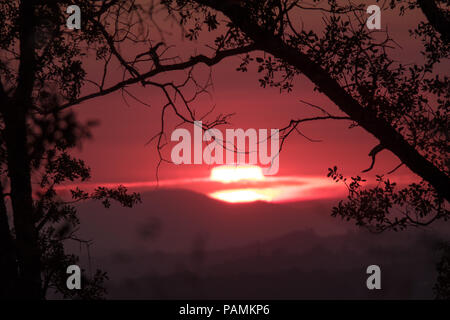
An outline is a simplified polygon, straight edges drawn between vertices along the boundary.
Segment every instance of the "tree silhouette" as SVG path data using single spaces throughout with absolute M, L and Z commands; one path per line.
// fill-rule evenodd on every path
M 448 153 L 449 125 L 448 121 L 450 86 L 448 75 L 442 73 L 440 66 L 442 62 L 448 61 L 450 45 L 450 13 L 447 1 L 435 0 L 423 0 L 411 1 L 393 0 L 382 3 L 401 16 L 420 11 L 425 18 L 410 32 L 411 36 L 421 41 L 422 63 L 410 63 L 396 59 L 393 54 L 399 47 L 387 30 L 369 30 L 365 25 L 367 4 L 332 0 L 310 2 L 291 0 L 240 1 L 236 0 L 175 0 L 165 2 L 175 11 L 180 12 L 181 16 L 195 18 L 200 12 L 205 18 L 215 22 L 217 28 L 224 14 L 229 32 L 253 43 L 256 49 L 268 54 L 264 58 L 247 55 L 238 70 L 247 72 L 252 64 L 256 64 L 258 72 L 263 74 L 259 81 L 262 87 L 270 86 L 280 88 L 280 91 L 292 91 L 292 80 L 302 73 L 315 85 L 316 90 L 326 95 L 347 117 L 332 115 L 325 108 L 303 101 L 308 106 L 317 109 L 322 115 L 315 117 L 291 120 L 288 125 L 279 131 L 283 141 L 292 133 L 302 134 L 299 129 L 302 123 L 323 120 L 346 120 L 352 122 L 350 127 L 360 126 L 380 142 L 370 151 L 371 165 L 364 172 L 373 170 L 378 152 L 389 149 L 401 162 L 389 174 L 404 165 L 419 176 L 421 180 L 402 188 L 384 176 L 375 176 L 378 183 L 375 187 L 364 186 L 365 179 L 359 176 L 348 178 L 339 173 L 337 167 L 330 168 L 328 176 L 339 182 L 344 182 L 349 191 L 347 199 L 340 202 L 333 210 L 332 215 L 355 223 L 376 232 L 426 226 L 438 220 L 446 221 L 450 216 L 448 205 L 450 188 Z M 438 297 L 449 297 L 445 291 L 448 286 L 448 258 L 445 253 L 438 269 L 440 275 L 435 289 Z M 302 21 L 300 26 L 295 19 L 312 12 L 323 12 L 323 32 L 316 32 L 313 25 L 309 27 Z
M 286 127 L 279 130 L 283 142 L 291 133 L 299 132 L 300 125 L 305 122 L 330 119 L 351 121 L 351 127 L 360 126 L 380 141 L 370 152 L 371 164 L 366 173 L 374 167 L 377 154 L 384 149 L 389 150 L 401 161 L 393 171 L 404 165 L 424 180 L 400 190 L 393 183 L 383 177 L 378 179 L 383 186 L 365 190 L 362 177 L 354 177 L 349 188 L 349 200 L 334 209 L 334 215 L 355 220 L 358 225 L 365 225 L 376 231 L 401 228 L 411 225 L 422 226 L 439 219 L 447 219 L 450 213 L 446 208 L 449 198 L 448 139 L 449 79 L 439 71 L 439 63 L 448 59 L 449 50 L 448 29 L 450 18 L 444 1 L 389 1 L 388 9 L 395 10 L 401 16 L 420 9 L 429 21 L 420 21 L 415 29 L 410 31 L 411 36 L 418 38 L 423 44 L 423 64 L 410 64 L 393 59 L 393 54 L 399 46 L 386 30 L 370 30 L 365 26 L 366 5 L 334 1 L 315 1 L 311 4 L 293 0 L 238 1 L 230 0 L 221 1 L 179 0 L 165 3 L 181 16 L 196 20 L 201 14 L 206 21 L 214 21 L 214 27 L 219 28 L 220 15 L 227 16 L 228 33 L 235 36 L 227 42 L 249 41 L 259 50 L 269 54 L 263 58 L 247 55 L 238 70 L 247 72 L 251 64 L 257 64 L 258 72 L 263 74 L 260 80 L 261 87 L 271 86 L 278 87 L 282 91 L 292 91 L 292 79 L 302 73 L 347 116 L 342 117 L 331 114 L 323 108 L 307 102 L 302 102 L 320 111 L 320 116 L 303 119 L 292 119 Z M 303 23 L 299 26 L 293 19 L 315 11 L 324 13 L 324 31 L 320 33 Z M 333 168 L 328 175 L 338 179 L 337 168 Z M 201 27 L 194 31 L 200 35 Z M 342 175 L 339 180 L 346 181 Z
M 212 65 L 229 56 L 253 50 L 251 46 L 241 46 L 224 50 L 217 48 L 212 56 L 197 55 L 184 59 L 171 53 L 169 44 L 162 41 L 163 33 L 152 39 L 148 30 L 159 30 L 152 17 L 153 4 L 131 0 L 77 1 L 82 13 L 82 30 L 69 31 L 66 27 L 66 8 L 73 3 L 67 0 L 0 0 L 0 13 L 2 27 L 0 33 L 0 63 L 1 169 L 0 238 L 2 245 L 0 253 L 1 297 L 43 299 L 50 288 L 54 288 L 66 297 L 95 298 L 103 294 L 102 283 L 106 276 L 100 270 L 81 293 L 72 293 L 65 288 L 65 266 L 77 261 L 77 257 L 64 254 L 64 242 L 68 240 L 86 242 L 76 236 L 78 221 L 73 203 L 89 199 L 100 200 L 107 208 L 113 199 L 129 208 L 139 200 L 138 194 L 128 194 L 124 186 L 113 189 L 100 187 L 91 193 L 78 189 L 72 190 L 72 199 L 61 198 L 55 187 L 67 181 L 84 181 L 90 177 L 89 169 L 82 160 L 71 158 L 69 151 L 87 137 L 91 123 L 80 125 L 70 108 L 92 99 L 116 92 L 146 104 L 126 89 L 132 85 L 158 88 L 167 99 L 167 103 L 163 108 L 162 117 L 170 110 L 181 120 L 192 123 L 196 120 L 190 106 L 191 99 L 184 98 L 182 89 L 187 86 L 193 87 L 196 96 L 205 90 L 188 72 L 183 83 L 157 82 L 158 75 L 192 68 L 199 63 Z M 94 63 L 103 71 L 100 78 L 88 79 L 87 62 Z M 221 116 L 211 122 L 204 121 L 205 129 L 227 121 L 227 116 Z M 129 55 L 121 53 L 121 47 L 134 48 Z M 118 67 L 122 72 L 122 79 L 113 74 Z M 174 99 L 182 97 L 182 105 Z M 162 132 L 158 137 L 162 141 Z
M 328 176 L 348 184 L 349 196 L 334 209 L 333 214 L 378 231 L 424 225 L 449 217 L 448 123 L 449 79 L 439 72 L 439 65 L 449 54 L 449 14 L 444 1 L 389 1 L 388 6 L 403 15 L 420 9 L 426 18 L 410 34 L 423 42 L 423 64 L 406 64 L 396 61 L 391 54 L 398 47 L 387 31 L 368 30 L 365 26 L 365 5 L 342 4 L 336 0 L 314 1 L 312 5 L 296 0 L 161 0 L 162 8 L 152 1 L 114 0 L 95 1 L 77 0 L 82 12 L 82 30 L 70 31 L 65 28 L 69 0 L 0 0 L 0 16 L 4 22 L 0 31 L 1 173 L 0 233 L 1 251 L 2 296 L 42 299 L 51 287 L 68 297 L 73 294 L 65 289 L 61 267 L 73 263 L 78 257 L 64 254 L 64 240 L 85 241 L 76 237 L 78 221 L 73 203 L 89 199 L 100 200 L 107 208 L 110 200 L 116 200 L 128 208 L 140 200 L 137 194 L 128 194 L 125 188 L 109 189 L 100 187 L 91 193 L 78 189 L 72 190 L 72 200 L 62 199 L 55 188 L 66 181 L 83 181 L 91 176 L 83 161 L 71 157 L 69 151 L 87 137 L 92 123 L 80 124 L 70 109 L 87 101 L 117 92 L 142 104 L 149 105 L 127 90 L 132 85 L 158 89 L 166 101 L 161 110 L 161 131 L 155 136 L 161 161 L 161 150 L 165 143 L 165 118 L 170 111 L 183 122 L 192 123 L 200 118 L 191 106 L 198 95 L 207 91 L 209 83 L 203 84 L 194 79 L 192 69 L 198 64 L 215 65 L 230 56 L 244 55 L 238 70 L 245 72 L 256 64 L 262 87 L 271 86 L 290 92 L 294 78 L 302 73 L 346 115 L 333 115 L 323 108 L 307 102 L 303 103 L 318 110 L 318 117 L 291 120 L 281 131 L 282 145 L 292 133 L 299 132 L 302 123 L 325 120 L 351 121 L 351 127 L 360 126 L 380 141 L 369 154 L 372 163 L 366 173 L 374 167 L 377 153 L 387 149 L 422 180 L 399 190 L 396 184 L 382 177 L 377 178 L 380 184 L 375 188 L 364 187 L 362 177 L 345 178 L 333 167 Z M 179 27 L 187 39 L 196 40 L 206 31 L 221 30 L 221 35 L 210 44 L 211 56 L 199 54 L 188 57 L 166 40 L 164 29 L 153 19 L 161 8 Z M 293 18 L 315 11 L 325 13 L 323 33 L 293 22 Z M 95 298 L 101 295 L 105 274 L 99 271 L 79 298 Z M 158 76 L 186 70 L 185 79 L 179 83 L 161 80 Z M 210 121 L 203 120 L 203 130 L 226 123 L 229 115 L 220 115 Z M 94 79 L 88 78 L 87 63 L 90 57 L 89 63 L 95 63 L 102 75 Z M 113 73 L 118 67 L 122 73 L 121 80 Z M 187 89 L 195 93 L 191 97 L 184 97 Z M 134 48 L 124 52 L 121 48 Z

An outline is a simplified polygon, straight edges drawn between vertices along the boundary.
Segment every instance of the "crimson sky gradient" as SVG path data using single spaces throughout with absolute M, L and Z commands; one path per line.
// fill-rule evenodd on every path
M 130 183 L 155 181 L 156 168 L 158 159 L 155 143 L 146 145 L 150 138 L 159 131 L 161 109 L 165 101 L 162 93 L 153 88 L 143 88 L 137 85 L 129 88 L 130 92 L 152 106 L 145 106 L 128 97 L 126 104 L 120 92 L 86 102 L 75 108 L 81 119 L 100 119 L 100 126 L 93 130 L 93 140 L 84 143 L 83 149 L 75 152 L 91 166 L 93 174 L 92 183 Z M 313 90 L 311 82 L 303 76 L 296 78 L 293 92 L 280 94 L 276 88 L 260 88 L 258 81 L 258 76 L 254 66 L 246 74 L 235 70 L 239 65 L 240 58 L 234 57 L 225 60 L 212 68 L 213 87 L 210 91 L 210 95 L 203 95 L 192 104 L 199 114 L 207 112 L 211 106 L 216 106 L 213 114 L 226 113 L 235 113 L 230 128 L 280 128 L 286 126 L 290 119 L 306 116 L 317 115 L 317 111 L 300 102 L 302 100 L 324 107 L 331 113 L 341 114 L 328 98 Z M 345 175 L 359 174 L 370 165 L 370 158 L 366 155 L 378 143 L 372 136 L 360 128 L 348 129 L 349 121 L 326 121 L 305 124 L 301 128 L 303 133 L 312 139 L 321 140 L 321 142 L 312 142 L 298 135 L 292 135 L 284 147 L 280 156 L 280 168 L 278 176 L 296 176 L 325 177 L 329 167 L 337 165 Z M 420 60 L 419 45 L 408 35 L 408 30 L 417 23 L 420 13 L 412 13 L 401 18 L 388 11 L 382 12 L 382 28 L 389 31 L 402 48 L 395 49 L 396 55 L 406 62 Z M 179 165 L 163 164 L 159 171 L 159 179 L 204 178 L 209 176 L 211 167 L 206 165 Z M 173 28 L 173 36 L 171 40 L 177 46 L 173 50 L 185 58 L 200 52 L 211 55 L 205 44 L 212 39 L 213 35 L 203 35 L 197 43 L 182 39 L 177 29 Z M 384 151 L 379 154 L 376 165 L 371 174 L 384 174 L 395 167 L 399 162 L 389 151 Z M 320 14 L 298 17 L 298 23 L 304 23 L 307 28 L 318 29 L 323 25 Z M 195 76 L 200 80 L 207 81 L 210 69 L 201 65 L 195 68 Z M 88 76 L 95 78 L 99 76 L 100 70 L 92 60 L 89 64 Z M 405 181 L 413 177 L 408 169 L 402 168 L 394 174 Z M 164 76 L 167 79 L 181 81 L 185 72 L 179 72 Z M 113 83 L 121 79 L 122 74 L 118 72 L 108 82 Z M 122 53 L 134 56 L 133 48 L 122 48 Z M 263 52 L 257 52 L 252 56 L 264 56 Z M 170 158 L 170 146 L 165 153 Z M 172 117 L 172 125 L 176 119 Z M 84 92 L 90 91 L 86 87 Z

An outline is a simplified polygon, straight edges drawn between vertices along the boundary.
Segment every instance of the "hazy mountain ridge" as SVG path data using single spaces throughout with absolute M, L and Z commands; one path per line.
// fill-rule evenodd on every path
M 107 210 L 92 202 L 80 207 L 83 228 L 82 232 L 95 241 L 91 254 L 93 266 L 98 266 L 108 271 L 111 279 L 107 286 L 112 298 L 365 298 L 377 297 L 386 298 L 430 298 L 435 279 L 436 245 L 443 232 L 413 230 L 405 232 L 374 235 L 330 217 L 330 201 L 318 202 L 275 204 L 259 202 L 243 204 L 226 204 L 188 190 L 161 190 L 143 193 L 143 204 L 131 210 L 115 207 Z M 378 264 L 382 269 L 382 290 L 372 293 L 365 287 L 367 265 Z M 99 227 L 102 233 L 95 232 Z

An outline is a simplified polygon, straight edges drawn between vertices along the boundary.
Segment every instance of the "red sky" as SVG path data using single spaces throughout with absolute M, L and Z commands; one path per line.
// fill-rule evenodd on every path
M 128 89 L 146 103 L 152 104 L 150 108 L 128 98 L 129 107 L 125 104 L 120 92 L 90 101 L 76 107 L 82 119 L 100 119 L 100 126 L 93 130 L 94 139 L 84 143 L 83 149 L 76 153 L 92 167 L 93 183 L 140 182 L 154 181 L 158 156 L 155 144 L 146 145 L 147 141 L 159 131 L 161 109 L 164 102 L 162 93 L 155 89 L 135 86 Z M 296 79 L 293 92 L 281 95 L 276 88 L 261 88 L 254 68 L 245 73 L 235 71 L 241 60 L 234 56 L 213 67 L 212 72 L 214 86 L 209 97 L 205 95 L 193 104 L 200 114 L 206 112 L 212 105 L 216 106 L 215 113 L 236 113 L 229 128 L 279 128 L 288 125 L 289 119 L 318 113 L 298 101 L 301 99 L 325 107 L 329 112 L 338 113 L 337 108 L 325 97 L 318 92 L 314 92 L 311 83 L 303 77 Z M 311 142 L 303 137 L 296 135 L 291 136 L 284 147 L 280 156 L 280 170 L 277 176 L 308 176 L 325 178 L 329 167 L 336 165 L 348 176 L 358 174 L 370 165 L 369 151 L 377 144 L 376 140 L 360 128 L 348 129 L 349 122 L 327 121 L 302 125 L 302 132 L 312 138 L 323 142 Z M 408 36 L 407 30 L 417 19 L 414 15 L 392 19 L 390 13 L 382 12 L 382 27 L 388 29 L 402 48 L 397 50 L 403 61 L 411 61 L 419 57 L 417 47 Z M 205 165 L 180 165 L 162 164 L 159 173 L 160 180 L 208 177 L 211 168 Z M 394 168 L 399 163 L 389 151 L 384 151 L 379 154 L 375 168 L 370 175 L 383 174 Z M 177 34 L 176 49 L 187 57 L 194 55 L 194 51 L 205 52 L 204 42 L 190 43 L 186 40 L 181 41 Z M 198 66 L 195 73 L 199 79 L 206 79 L 209 69 L 204 66 Z M 321 25 L 320 17 L 301 18 L 315 28 Z M 406 180 L 411 175 L 407 168 L 402 168 L 394 174 Z M 92 77 L 98 77 L 100 68 L 93 66 L 87 72 Z M 182 73 L 169 75 L 175 80 L 181 81 Z M 121 80 L 117 73 L 110 81 Z M 170 155 L 169 147 L 166 154 Z

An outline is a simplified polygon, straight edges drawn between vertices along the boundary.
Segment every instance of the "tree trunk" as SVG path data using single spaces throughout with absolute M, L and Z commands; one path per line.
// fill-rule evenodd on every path
M 3 187 L 0 183 L 0 244 L 1 242 L 0 251 L 0 279 L 1 283 L 0 288 L 0 299 L 8 299 L 6 298 L 16 297 L 17 293 L 16 291 L 17 285 L 17 266 L 13 240 L 8 220 L 7 209 L 5 203 L 5 196 L 3 191 Z
M 8 105 L 3 106 L 3 113 L 5 126 L 4 131 L 4 139 L 6 144 L 8 173 L 11 187 L 11 201 L 13 214 L 16 243 L 16 251 L 18 267 L 18 280 L 17 291 L 20 298 L 29 299 L 43 299 L 41 280 L 41 272 L 40 253 L 37 230 L 35 226 L 31 182 L 31 171 L 27 145 L 27 115 L 32 102 L 36 68 L 35 47 L 35 0 L 21 0 L 19 8 L 20 63 L 16 89 L 13 97 Z
M 12 112 L 7 112 L 5 119 L 5 137 L 7 149 L 7 157 L 8 171 L 11 187 L 11 198 L 16 239 L 16 246 L 19 274 L 17 290 L 20 297 L 27 299 L 42 299 L 41 286 L 41 277 L 40 254 L 38 240 L 38 236 L 34 221 L 31 181 L 30 166 L 26 141 L 26 118 L 22 108 L 18 107 Z

